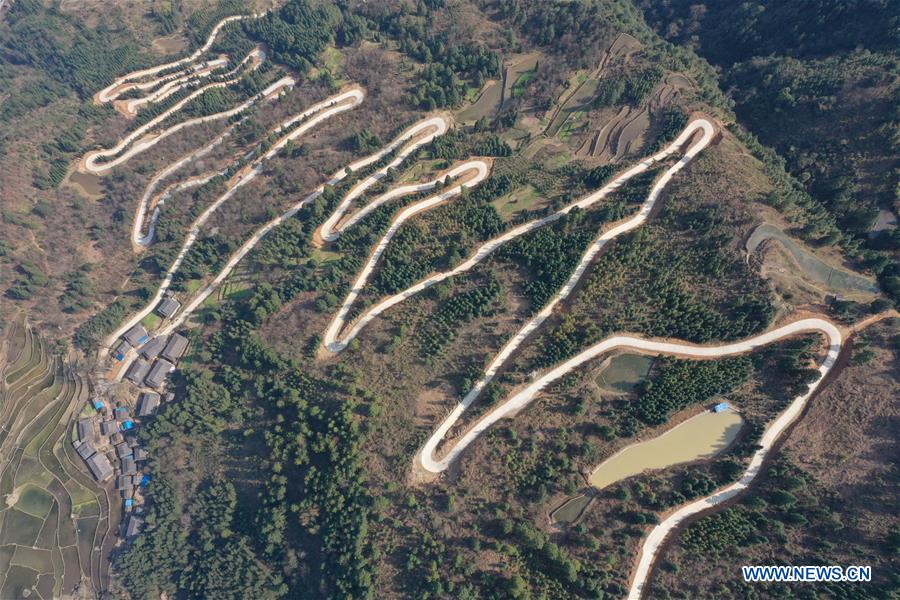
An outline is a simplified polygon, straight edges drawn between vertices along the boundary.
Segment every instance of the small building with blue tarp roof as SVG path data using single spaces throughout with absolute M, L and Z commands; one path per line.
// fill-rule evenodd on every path
M 113 354 L 116 360 L 121 361 L 128 353 L 131 349 L 131 345 L 126 341 L 122 341 L 113 351 Z
M 92 405 L 94 409 L 99 411 L 103 409 L 105 405 L 104 405 L 103 401 L 98 398 L 93 400 Z
M 147 474 L 145 474 L 142 478 L 140 482 L 140 486 L 145 487 L 151 480 L 151 475 Z
M 730 409 L 730 405 L 726 402 L 722 402 L 717 404 L 713 407 L 713 412 L 718 413 L 720 413 Z
M 126 420 L 122 425 L 121 429 L 124 430 L 128 430 L 133 429 L 134 425 L 133 421 L 129 420 Z

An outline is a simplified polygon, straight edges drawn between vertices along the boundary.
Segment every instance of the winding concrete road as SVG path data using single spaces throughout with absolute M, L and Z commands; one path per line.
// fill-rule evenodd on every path
M 557 303 L 569 294 L 597 252 L 611 239 L 643 223 L 652 209 L 659 194 L 674 173 L 684 167 L 698 153 L 710 143 L 715 133 L 713 125 L 705 119 L 698 119 L 689 124 L 674 142 L 654 156 L 650 157 L 619 175 L 599 190 L 549 216 L 518 226 L 483 244 L 466 260 L 451 270 L 431 275 L 403 291 L 385 299 L 370 308 L 357 318 L 340 341 L 324 347 L 329 351 L 338 352 L 344 349 L 360 332 L 372 320 L 386 310 L 444 280 L 472 269 L 504 244 L 513 239 L 558 220 L 576 208 L 584 209 L 603 199 L 633 177 L 642 173 L 679 150 L 685 144 L 698 132 L 703 132 L 700 140 L 692 144 L 681 160 L 659 179 L 637 215 L 602 234 L 592 245 L 582 258 L 569 281 L 559 294 L 518 333 L 507 344 L 503 351 L 494 359 L 485 376 L 466 397 L 463 402 L 468 406 L 492 378 L 504 361 L 549 314 Z M 346 323 L 341 320 L 335 333 L 345 327 Z
M 211 89 L 225 87 L 237 82 L 244 75 L 227 80 L 207 85 L 190 94 L 156 117 L 124 137 L 111 148 L 92 151 L 86 154 L 79 164 L 79 169 L 90 174 L 101 174 L 127 161 L 134 156 L 152 147 L 169 136 L 187 127 L 223 119 L 239 114 L 260 101 L 271 98 L 286 88 L 293 87 L 296 82 L 293 77 L 287 76 L 280 79 L 255 96 L 234 108 L 210 115 L 190 119 L 174 125 L 155 135 L 145 135 L 169 117 L 179 111 L 192 100 Z M 259 58 L 250 69 L 257 69 L 266 56 L 259 50 L 254 50 Z
M 232 177 L 228 184 L 228 189 L 196 218 L 181 248 L 154 296 L 143 309 L 137 312 L 104 340 L 104 346 L 111 347 L 119 337 L 153 311 L 169 287 L 184 258 L 200 234 L 200 229 L 213 213 L 242 187 L 251 181 L 264 171 L 265 162 L 274 156 L 290 141 L 296 139 L 323 122 L 341 113 L 354 108 L 362 102 L 365 96 L 362 89 L 354 88 L 331 97 L 286 120 L 276 132 L 291 130 L 284 135 L 264 154 Z M 137 354 L 132 350 L 123 360 L 123 368 L 119 368 L 119 376 L 123 375 L 129 364 Z M 186 308 L 181 311 L 178 323 L 191 312 Z M 299 122 L 299 126 L 293 127 Z
M 757 348 L 801 333 L 818 332 L 828 337 L 828 354 L 819 368 L 821 378 L 770 424 L 742 479 L 708 497 L 681 507 L 655 527 L 644 542 L 628 598 L 640 598 L 659 546 L 671 530 L 687 518 L 731 498 L 750 484 L 758 473 L 765 456 L 782 433 L 801 413 L 806 403 L 834 364 L 843 343 L 840 331 L 825 319 L 802 319 L 740 342 L 713 346 L 624 335 L 610 337 L 539 376 L 480 419 L 439 458 L 434 455 L 438 445 L 509 358 L 575 288 L 598 253 L 611 240 L 645 223 L 667 183 L 715 138 L 715 126 L 706 119 L 696 119 L 665 149 L 628 169 L 599 190 L 549 216 L 521 225 L 486 243 L 456 268 L 431 276 L 375 305 L 358 318 L 341 339 L 350 309 L 397 231 L 407 219 L 442 203 L 486 179 L 491 165 L 485 160 L 470 160 L 429 182 L 398 187 L 382 194 L 342 223 L 352 203 L 420 147 L 447 131 L 449 124 L 445 117 L 435 117 L 418 122 L 381 150 L 338 171 L 323 185 L 254 232 L 231 256 L 215 278 L 197 294 L 157 334 L 173 333 L 217 288 L 235 267 L 268 233 L 348 175 L 397 152 L 391 162 L 353 187 L 318 232 L 324 242 L 334 242 L 344 231 L 383 204 L 406 195 L 431 190 L 447 178 L 464 180 L 399 212 L 375 248 L 324 335 L 323 346 L 330 352 L 341 352 L 371 320 L 390 307 L 443 280 L 473 268 L 508 241 L 561 218 L 575 208 L 588 208 L 640 174 L 679 151 L 699 134 L 676 163 L 658 178 L 636 215 L 605 229 L 585 252 L 570 277 L 558 294 L 514 335 L 493 360 L 480 381 L 441 423 L 414 458 L 418 467 L 435 475 L 447 469 L 477 438 L 499 420 L 510 416 L 530 404 L 547 386 L 583 364 L 614 349 L 627 348 L 640 352 L 711 359 L 749 352 Z M 103 341 L 111 347 L 121 335 L 152 312 L 164 295 L 206 221 L 226 201 L 263 171 L 265 163 L 288 143 L 329 118 L 358 106 L 365 99 L 362 89 L 351 89 L 328 99 L 285 121 L 277 131 L 286 132 L 272 148 L 230 179 L 227 190 L 194 221 L 179 252 L 151 301 Z M 146 125 L 125 137 L 114 148 L 90 153 L 83 161 L 83 169 L 96 174 L 113 168 L 183 127 L 240 113 L 260 97 L 268 97 L 295 83 L 292 78 L 284 78 L 255 98 L 229 111 L 180 123 L 155 136 L 134 142 L 200 93 L 232 82 L 217 83 L 201 88 Z M 132 232 L 133 242 L 143 246 L 151 242 L 160 205 L 171 191 L 203 184 L 217 174 L 199 176 L 171 186 L 159 196 L 147 235 L 141 233 L 156 186 L 176 170 L 208 152 L 230 133 L 230 128 L 211 143 L 171 164 L 152 180 L 140 202 Z M 130 82 L 194 61 L 211 47 L 220 29 L 229 22 L 247 17 L 230 17 L 217 24 L 204 46 L 181 60 L 123 76 L 96 96 L 101 103 L 115 99 Z M 174 76 L 168 74 L 142 90 L 159 86 L 145 102 L 159 101 L 195 79 L 181 71 Z M 120 378 L 137 353 L 131 351 L 118 371 Z M 97 162 L 112 155 L 117 158 L 104 163 Z
M 155 234 L 155 228 L 161 208 L 172 193 L 204 184 L 215 176 L 225 174 L 224 170 L 208 176 L 199 176 L 169 186 L 156 196 L 156 190 L 163 181 L 186 165 L 206 155 L 230 136 L 234 128 L 244 120 L 242 119 L 229 126 L 219 135 L 206 145 L 187 154 L 164 168 L 154 176 L 148 184 L 137 207 L 132 226 L 132 244 L 138 249 L 148 246 L 153 241 Z M 147 213 L 152 207 L 153 212 L 145 235 L 144 230 Z
M 341 231 L 390 199 L 398 197 L 402 194 L 386 198 L 380 197 L 380 204 L 370 203 L 346 223 L 338 227 L 338 223 L 345 215 L 353 201 L 386 176 L 390 169 L 398 167 L 414 152 L 445 133 L 449 126 L 448 118 L 438 116 L 422 120 L 403 132 L 380 151 L 364 159 L 368 163 L 358 167 L 350 166 L 351 170 L 356 170 L 373 163 L 399 148 L 402 144 L 407 143 L 388 164 L 357 184 L 346 194 L 337 208 L 319 229 L 320 236 L 327 242 L 334 242 L 339 236 Z
M 707 119 L 697 119 L 689 124 L 671 144 L 660 152 L 627 170 L 601 189 L 575 204 L 583 204 L 587 200 L 595 201 L 616 189 L 635 176 L 646 171 L 655 163 L 661 161 L 676 152 L 698 132 L 702 133 L 700 139 L 691 145 L 680 160 L 669 168 L 658 178 L 636 215 L 617 225 L 602 232 L 582 256 L 570 277 L 557 294 L 512 337 L 492 361 L 483 376 L 443 421 L 416 456 L 417 463 L 427 471 L 438 473 L 446 469 L 468 444 L 484 430 L 477 427 L 462 441 L 442 460 L 434 459 L 434 452 L 447 433 L 495 376 L 513 353 L 552 313 L 556 305 L 570 295 L 599 251 L 611 240 L 642 225 L 654 207 L 662 191 L 674 175 L 682 169 L 711 142 L 715 134 L 715 127 Z
M 327 186 L 334 186 L 351 174 L 380 160 L 405 142 L 412 139 L 414 144 L 421 145 L 421 140 L 433 140 L 432 132 L 425 124 L 432 119 L 426 119 L 407 130 L 387 146 L 372 154 L 356 161 L 334 173 L 328 180 L 282 214 L 267 223 L 259 229 L 235 252 L 231 256 L 217 276 L 181 310 L 173 321 L 160 330 L 159 334 L 166 335 L 176 330 L 196 308 L 204 302 L 227 277 L 245 256 L 274 228 L 295 215 L 306 205 L 321 196 Z M 370 182 L 364 187 L 370 187 L 386 174 L 389 164 L 353 188 L 359 188 L 366 182 Z M 431 122 L 430 126 L 437 126 L 436 131 L 441 131 L 441 126 Z M 364 189 L 355 195 L 357 196 L 362 193 Z M 400 153 L 406 152 L 406 147 Z
M 672 352 L 689 356 L 716 357 L 743 352 L 795 335 L 808 332 L 819 332 L 825 335 L 829 345 L 827 355 L 819 368 L 820 378 L 810 386 L 806 393 L 794 399 L 788 407 L 768 426 L 759 443 L 759 448 L 752 457 L 747 469 L 738 481 L 717 491 L 708 497 L 681 506 L 653 529 L 643 543 L 637 566 L 633 574 L 628 596 L 629 600 L 639 600 L 644 594 L 645 586 L 656 556 L 664 540 L 670 532 L 687 518 L 729 500 L 748 487 L 757 476 L 766 457 L 774 444 L 791 424 L 801 415 L 806 404 L 834 365 L 842 346 L 842 333 L 831 323 L 822 319 L 813 318 L 794 322 L 746 341 L 719 347 L 685 350 L 686 346 L 681 344 L 665 344 L 672 348 L 661 352 Z
M 134 116 L 143 105 L 161 101 L 188 85 L 194 83 L 199 83 L 201 79 L 211 76 L 213 72 L 229 64 L 227 58 L 220 58 L 196 65 L 188 74 L 176 77 L 161 85 L 154 81 L 140 84 L 133 84 L 135 89 L 146 89 L 157 88 L 142 97 L 114 101 L 114 105 L 127 115 Z
M 155 229 L 161 209 L 172 194 L 206 184 L 217 176 L 222 175 L 227 171 L 222 171 L 204 174 L 178 182 L 166 187 L 155 199 L 153 203 L 153 211 L 146 234 L 141 233 L 145 219 L 148 204 L 150 199 L 149 195 L 154 189 L 155 181 L 148 187 L 138 207 L 138 212 L 133 221 L 132 234 L 132 240 L 136 247 L 142 248 L 151 244 L 155 236 Z
M 323 345 L 330 352 L 336 353 L 342 351 L 350 341 L 350 337 L 339 341 L 338 336 L 345 323 L 353 304 L 369 280 L 380 258 L 403 223 L 414 216 L 437 206 L 461 194 L 463 189 L 474 187 L 483 181 L 489 174 L 490 166 L 485 160 L 471 160 L 456 166 L 438 180 L 416 185 L 404 186 L 388 192 L 373 201 L 368 212 L 394 198 L 435 188 L 438 182 L 465 176 L 465 181 L 429 198 L 413 204 L 401 211 L 394 219 L 388 229 L 375 248 L 357 278 L 339 310 L 324 334 Z M 360 218 L 365 215 L 356 215 Z
M 146 77 L 183 65 L 194 62 L 207 51 L 214 43 L 221 29 L 229 23 L 248 18 L 257 18 L 265 13 L 260 14 L 231 16 L 223 19 L 215 25 L 204 44 L 190 55 L 175 61 L 158 65 L 153 67 L 132 72 L 118 78 L 105 88 L 95 95 L 95 102 L 104 103 L 114 100 L 122 93 L 134 87 L 145 89 L 137 86 L 126 86 L 129 82 Z M 174 74 L 169 74 L 151 82 L 148 87 L 152 87 L 172 76 L 176 77 L 184 73 L 184 69 Z

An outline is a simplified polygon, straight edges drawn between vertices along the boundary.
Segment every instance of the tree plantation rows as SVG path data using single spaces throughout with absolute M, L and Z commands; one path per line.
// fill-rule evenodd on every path
M 139 467 L 150 476 L 130 507 L 146 522 L 141 532 L 115 544 L 108 596 L 142 599 L 605 599 L 625 597 L 642 542 L 673 510 L 740 479 L 770 422 L 818 377 L 825 339 L 813 333 L 717 360 L 684 360 L 621 348 L 570 370 L 563 362 L 616 334 L 716 345 L 750 337 L 812 311 L 839 323 L 842 333 L 890 305 L 880 294 L 819 306 L 818 291 L 766 278 L 774 254 L 747 255 L 748 236 L 765 220 L 815 246 L 834 245 L 900 295 L 897 228 L 869 235 L 877 209 L 894 208 L 891 157 L 872 148 L 896 136 L 897 116 L 886 111 L 897 85 L 887 16 L 865 43 L 836 28 L 841 14 L 852 31 L 869 22 L 826 0 L 811 1 L 808 22 L 776 28 L 778 15 L 795 20 L 798 9 L 781 0 L 738 7 L 638 0 L 277 0 L 156 0 L 141 5 L 16 0 L 0 9 L 0 181 L 23 197 L 0 209 L 0 300 L 71 348 L 71 368 L 90 372 L 91 393 L 115 402 L 136 395 L 102 341 L 141 309 L 152 335 L 175 323 L 191 344 L 162 391 L 175 394 L 132 430 L 149 456 Z M 878 556 L 886 574 L 900 533 L 885 537 L 886 497 L 893 483 L 889 464 L 852 487 L 838 467 L 818 478 L 819 463 L 856 466 L 850 448 L 787 465 L 781 439 L 763 466 L 764 481 L 712 515 L 680 527 L 661 552 L 649 598 L 752 597 L 759 589 L 707 582 L 741 559 Z M 743 420 L 728 448 L 712 456 L 594 486 L 590 475 L 608 458 L 724 400 Z M 123 74 L 189 56 L 228 15 L 236 15 L 194 65 L 227 54 L 228 64 L 127 117 L 92 96 Z M 97 178 L 80 158 L 160 116 L 205 85 L 238 80 L 198 95 L 152 130 L 249 104 L 240 114 L 183 129 Z M 449 179 L 366 210 L 392 189 L 428 183 L 465 162 L 484 158 L 460 192 L 391 227 L 402 212 L 459 184 Z M 639 163 L 673 141 L 691 120 L 695 151 L 660 192 L 652 211 L 638 213 L 655 183 L 690 144 L 659 162 Z M 890 376 L 885 346 L 873 338 L 842 355 L 835 374 L 867 366 L 881 389 Z M 263 161 L 279 139 L 318 116 L 276 129 L 289 116 L 352 88 L 354 101 L 327 108 L 326 120 Z M 530 321 L 558 295 L 598 236 L 640 213 L 597 252 L 546 318 Z M 841 510 L 858 494 L 878 507 L 871 532 Z M 567 209 L 640 163 L 644 170 L 586 208 Z M 166 321 L 150 299 L 168 281 L 182 312 Z M 133 214 L 158 209 L 153 233 L 132 249 Z M 866 398 L 848 405 L 843 424 L 885 418 Z M 352 189 L 384 169 L 331 225 L 331 234 L 320 229 Z M 449 127 L 387 169 L 439 116 Z M 412 136 L 360 170 L 334 170 L 379 152 L 415 125 Z M 258 94 L 288 74 L 296 80 L 271 103 Z M 493 374 L 459 421 L 459 403 L 486 376 Z M 858 129 L 846 100 L 877 113 Z M 444 277 L 490 242 L 490 253 L 465 271 Z M 257 46 L 266 58 L 226 75 Z M 116 97 L 137 100 L 169 83 L 164 81 Z M 389 298 L 434 275 L 444 278 L 404 297 Z M 833 434 L 824 427 L 810 431 L 807 451 Z M 833 57 L 822 38 L 830 31 L 846 53 Z M 539 220 L 541 225 L 495 245 L 497 237 Z M 864 459 L 891 454 L 887 436 Z M 152 75 L 182 77 L 185 63 Z M 848 598 L 858 591 L 834 586 L 826 594 Z M 832 248 L 821 256 L 836 265 L 844 255 Z M 831 137 L 809 124 L 832 120 Z M 361 290 L 351 288 L 374 255 Z M 211 285 L 238 250 L 242 257 Z M 529 383 L 552 380 L 533 395 Z M 49 295 L 52 315 L 39 313 Z M 109 502 L 121 502 L 110 481 Z M 867 8 L 886 15 L 881 0 Z
M 478 281 L 472 289 L 456 294 L 443 301 L 417 332 L 417 336 L 423 356 L 427 359 L 438 355 L 442 349 L 454 340 L 459 330 L 465 323 L 483 315 L 494 305 L 501 296 L 501 286 L 493 272 L 488 272 L 482 281 Z M 439 288 L 437 296 L 443 295 Z
M 697 361 L 662 358 L 659 362 L 660 375 L 652 381 L 644 382 L 633 407 L 633 414 L 648 425 L 658 425 L 666 422 L 671 414 L 692 405 L 705 403 L 736 388 L 747 380 L 752 371 L 752 363 L 749 357 L 741 356 L 712 361 Z
M 660 215 L 634 232 L 621 237 L 596 259 L 582 286 L 570 300 L 571 310 L 562 317 L 559 325 L 538 338 L 539 350 L 533 366 L 543 367 L 558 363 L 582 348 L 615 331 L 632 331 L 655 337 L 671 337 L 700 343 L 716 340 L 733 340 L 747 337 L 764 329 L 771 321 L 775 312 L 765 282 L 752 274 L 742 258 L 724 242 L 731 218 L 714 205 L 685 205 L 680 196 L 667 200 Z M 637 186 L 627 185 L 612 196 L 613 200 L 623 196 L 633 202 L 644 197 Z M 653 176 L 646 173 L 643 185 L 648 185 Z M 616 204 L 611 204 L 604 210 L 615 210 Z

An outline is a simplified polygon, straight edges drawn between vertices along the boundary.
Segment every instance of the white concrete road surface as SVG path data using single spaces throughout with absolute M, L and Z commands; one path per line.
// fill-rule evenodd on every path
M 134 87 L 145 89 L 137 86 L 125 86 L 125 84 L 151 76 L 157 73 L 192 63 L 201 57 L 214 43 L 221 29 L 229 23 L 248 18 L 258 18 L 261 14 L 239 15 L 224 18 L 215 25 L 204 44 L 190 55 L 175 61 L 158 65 L 153 67 L 132 72 L 118 78 L 105 88 L 95 95 L 95 102 L 104 103 L 114 100 L 123 92 Z M 154 86 L 169 77 L 183 75 L 188 68 L 152 81 L 148 87 Z
M 320 228 L 320 234 L 325 241 L 331 242 L 336 240 L 342 231 L 382 204 L 403 194 L 385 198 L 386 194 L 379 198 L 380 204 L 370 203 L 348 222 L 339 227 L 338 224 L 347 212 L 352 202 L 385 177 L 390 169 L 398 167 L 414 152 L 445 133 L 449 126 L 448 120 L 441 116 L 424 119 L 403 132 L 380 151 L 366 158 L 367 164 L 355 169 L 350 166 L 353 171 L 373 163 L 406 144 L 389 163 L 353 187 L 342 199 L 338 207 Z
M 155 135 L 149 134 L 155 127 L 180 110 L 191 101 L 211 89 L 225 87 L 238 81 L 244 75 L 242 73 L 231 79 L 206 85 L 193 92 L 153 119 L 122 138 L 111 148 L 91 151 L 85 155 L 79 165 L 80 170 L 93 174 L 101 174 L 127 161 L 134 156 L 147 150 L 169 136 L 187 127 L 223 119 L 236 115 L 246 110 L 261 100 L 271 98 L 286 88 L 293 87 L 296 82 L 293 77 L 285 76 L 257 95 L 229 110 L 184 121 L 176 124 Z M 260 60 L 254 62 L 251 69 L 257 68 L 265 56 L 259 50 L 253 50 L 260 53 Z
M 738 481 L 717 491 L 711 495 L 680 507 L 655 527 L 644 541 L 637 566 L 633 574 L 628 596 L 629 600 L 638 600 L 645 596 L 645 587 L 654 561 L 663 542 L 670 532 L 687 518 L 707 510 L 732 498 L 748 487 L 757 476 L 766 457 L 774 444 L 786 430 L 802 413 L 807 402 L 834 365 L 842 346 L 841 332 L 831 323 L 822 319 L 813 318 L 794 322 L 743 342 L 712 348 L 704 348 L 702 356 L 722 356 L 742 352 L 801 333 L 819 332 L 825 335 L 829 343 L 827 355 L 819 368 L 820 378 L 810 386 L 806 393 L 794 399 L 791 403 L 767 428 L 759 444 L 759 448 L 752 457 L 747 469 Z M 697 356 L 701 355 L 684 351 L 683 345 L 668 344 L 675 353 Z
M 377 207 L 402 196 L 436 188 L 447 177 L 461 180 L 457 185 L 402 209 L 377 245 L 324 336 L 323 346 L 330 352 L 340 352 L 374 318 L 388 308 L 449 277 L 471 269 L 507 241 L 555 221 L 575 208 L 591 206 L 637 175 L 687 147 L 682 157 L 658 178 L 636 215 L 604 229 L 583 255 L 571 276 L 556 296 L 506 343 L 487 369 L 483 377 L 443 421 L 416 455 L 417 468 L 436 474 L 448 468 L 472 442 L 499 420 L 511 416 L 531 403 L 547 385 L 589 361 L 616 348 L 708 359 L 750 352 L 755 348 L 806 332 L 821 332 L 828 338 L 829 350 L 819 370 L 823 378 L 834 365 L 842 344 L 841 332 L 832 324 L 819 318 L 802 319 L 740 342 L 709 346 L 624 335 L 612 336 L 540 375 L 480 419 L 440 457 L 434 456 L 439 443 L 508 359 L 574 289 L 595 257 L 609 241 L 645 223 L 667 183 L 713 140 L 716 129 L 708 119 L 696 119 L 666 148 L 618 175 L 609 184 L 550 216 L 521 225 L 482 245 L 472 256 L 452 270 L 433 275 L 375 305 L 358 318 L 341 339 L 350 309 L 398 229 L 406 220 L 461 193 L 463 188 L 476 185 L 487 177 L 491 165 L 485 160 L 468 160 L 430 182 L 401 186 L 382 194 L 341 224 L 353 202 L 420 147 L 446 132 L 450 123 L 444 117 L 433 117 L 417 123 L 379 151 L 336 172 L 326 183 L 257 230 L 229 259 L 217 276 L 156 334 L 167 334 L 176 330 L 228 276 L 237 264 L 272 230 L 322 194 L 326 186 L 336 184 L 352 173 L 397 152 L 390 163 L 353 187 L 319 231 L 321 241 L 330 242 Z M 183 260 L 210 216 L 242 187 L 263 172 L 264 164 L 288 143 L 329 118 L 360 105 L 365 93 L 356 87 L 332 97 L 283 122 L 276 132 L 284 133 L 278 142 L 229 181 L 228 189 L 195 220 L 179 252 L 151 301 L 103 341 L 108 347 L 153 310 L 168 289 Z M 820 382 L 822 377 L 770 424 L 742 479 L 708 497 L 681 507 L 655 527 L 644 543 L 628 597 L 640 598 L 658 549 L 670 531 L 688 517 L 733 497 L 755 478 L 769 449 L 797 417 Z M 81 163 L 85 171 L 99 173 L 114 167 L 178 129 L 198 122 L 235 115 L 249 106 L 248 102 L 222 113 L 185 122 L 133 143 L 204 90 L 228 83 L 219 83 L 201 88 L 146 125 L 129 134 L 113 148 L 90 153 Z M 209 151 L 229 134 L 230 128 L 213 142 L 171 164 L 151 181 L 138 208 L 132 233 L 134 243 L 144 245 L 152 241 L 155 218 L 146 235 L 141 232 L 151 198 L 158 184 L 177 169 Z M 178 61 L 125 75 L 96 96 L 99 102 L 113 101 L 126 85 L 164 71 L 193 62 L 209 49 L 223 25 L 245 17 L 230 17 L 217 24 L 206 43 L 191 55 Z M 150 101 L 157 101 L 176 86 L 189 84 L 188 70 L 197 71 L 196 65 L 162 77 L 145 90 L 163 83 Z M 261 95 L 268 98 L 295 82 L 285 77 Z M 205 175 L 169 187 L 174 188 L 201 184 Z M 135 358 L 134 350 L 126 358 L 126 364 Z M 101 164 L 101 157 L 117 157 Z
M 298 138 L 314 127 L 336 115 L 354 108 L 360 104 L 364 98 L 364 92 L 358 88 L 353 88 L 319 103 L 285 121 L 277 131 L 285 131 L 298 122 L 302 123 L 285 135 L 262 156 L 246 167 L 232 178 L 225 193 L 203 211 L 192 224 L 190 231 L 172 265 L 169 269 L 151 301 L 104 340 L 104 346 L 111 347 L 119 337 L 153 311 L 169 287 L 184 258 L 198 236 L 203 225 L 216 210 L 242 187 L 264 171 L 264 163 L 276 154 L 290 141 Z M 179 312 L 181 319 L 189 314 L 189 306 Z M 122 362 L 130 362 L 135 357 L 133 352 Z M 124 373 L 124 367 L 118 371 Z
M 339 343 L 326 347 L 331 351 L 340 351 L 356 337 L 365 326 L 384 311 L 444 280 L 472 269 L 508 241 L 555 221 L 576 208 L 584 209 L 603 199 L 634 176 L 644 172 L 658 162 L 673 154 L 699 131 L 703 132 L 701 138 L 691 146 L 682 159 L 667 172 L 656 184 L 637 215 L 602 234 L 594 243 L 580 262 L 572 276 L 576 282 L 598 251 L 611 239 L 643 223 L 655 203 L 657 197 L 673 174 L 682 168 L 711 141 L 715 131 L 711 123 L 705 120 L 698 120 L 689 124 L 679 137 L 665 149 L 622 173 L 599 190 L 549 216 L 520 225 L 485 243 L 467 259 L 451 270 L 431 275 L 402 291 L 383 300 L 367 310 L 355 320 Z M 506 348 L 493 362 L 484 380 L 469 393 L 464 401 L 468 405 L 474 400 L 502 363 L 512 352 L 549 314 L 553 307 L 573 289 L 574 284 L 570 281 L 555 299 L 509 342 Z
M 587 205 L 607 195 L 635 176 L 646 171 L 651 166 L 676 152 L 698 132 L 702 133 L 700 139 L 693 143 L 678 162 L 668 168 L 656 182 L 637 213 L 625 221 L 602 232 L 583 255 L 568 280 L 556 295 L 510 339 L 492 361 L 483 376 L 443 421 L 416 456 L 416 461 L 426 470 L 435 473 L 445 470 L 470 442 L 483 431 L 476 426 L 479 432 L 460 441 L 444 459 L 434 459 L 434 452 L 447 433 L 495 376 L 508 359 L 522 344 L 552 313 L 556 305 L 570 295 L 599 251 L 611 240 L 643 224 L 654 207 L 662 191 L 674 175 L 682 169 L 702 150 L 711 142 L 715 134 L 715 127 L 707 119 L 697 119 L 689 124 L 674 142 L 652 157 L 641 162 L 624 172 L 600 190 L 589 195 L 574 205 Z
M 330 352 L 339 352 L 344 349 L 352 338 L 349 336 L 343 340 L 339 340 L 338 336 L 355 301 L 369 280 L 380 258 L 401 226 L 412 217 L 437 206 L 461 194 L 463 189 L 476 186 L 486 178 L 491 167 L 485 160 L 470 160 L 453 168 L 441 178 L 442 182 L 446 178 L 454 179 L 465 176 L 465 181 L 438 194 L 408 206 L 395 217 L 387 231 L 376 246 L 354 283 L 338 312 L 327 329 L 323 337 L 323 346 Z M 373 209 L 391 199 L 417 192 L 432 189 L 436 186 L 437 180 L 426 183 L 401 187 L 391 191 L 378 198 L 369 206 Z M 375 316 L 370 314 L 365 322 L 360 321 L 356 325 L 363 325 Z

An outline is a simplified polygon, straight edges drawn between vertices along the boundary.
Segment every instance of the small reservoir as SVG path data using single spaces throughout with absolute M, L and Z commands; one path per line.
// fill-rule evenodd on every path
M 655 438 L 629 446 L 614 455 L 597 467 L 590 477 L 591 484 L 597 489 L 601 489 L 621 480 L 646 471 L 662 469 L 672 466 L 714 456 L 724 450 L 734 441 L 743 424 L 743 420 L 739 413 L 730 408 L 718 412 L 706 411 L 685 421 L 669 431 Z
M 637 354 L 625 354 L 617 354 L 606 361 L 597 379 L 597 384 L 603 388 L 615 392 L 627 393 L 632 392 L 641 381 L 645 379 L 654 361 L 653 357 Z
M 96 175 L 84 173 L 73 169 L 68 179 L 70 184 L 83 195 L 89 198 L 94 199 L 102 197 L 104 192 L 102 183 L 100 177 Z

